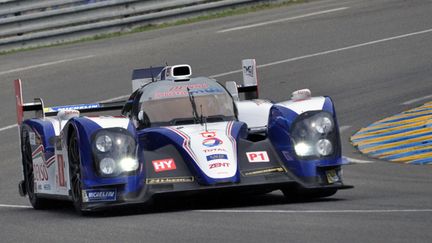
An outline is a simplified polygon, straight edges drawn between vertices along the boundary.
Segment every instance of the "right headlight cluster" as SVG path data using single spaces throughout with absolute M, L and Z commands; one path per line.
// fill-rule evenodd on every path
M 94 135 L 93 144 L 93 153 L 95 160 L 95 165 L 99 172 L 103 176 L 117 176 L 121 174 L 134 171 L 138 169 L 139 164 L 135 154 L 136 150 L 136 143 L 134 139 L 126 129 L 120 128 L 110 128 L 106 129 L 102 129 Z
M 306 112 L 299 116 L 292 126 L 291 133 L 294 150 L 297 156 L 303 158 L 308 157 L 319 158 L 333 155 L 336 150 L 336 146 L 339 146 L 336 131 L 334 119 L 330 113 L 321 111 L 316 112 Z

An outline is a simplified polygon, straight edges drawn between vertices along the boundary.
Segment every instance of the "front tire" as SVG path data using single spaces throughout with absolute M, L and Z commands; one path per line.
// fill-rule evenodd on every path
M 80 156 L 78 136 L 74 129 L 69 136 L 68 150 L 69 168 L 70 172 L 70 176 L 71 194 L 74 207 L 77 213 L 84 216 L 87 212 L 83 210 L 84 207 L 82 197 L 82 186 L 81 167 Z
M 39 196 L 34 192 L 35 187 L 34 176 L 33 164 L 32 151 L 29 138 L 29 133 L 27 128 L 22 128 L 21 150 L 22 154 L 23 170 L 25 179 L 24 183 L 29 200 L 33 208 L 37 210 L 44 209 L 48 208 L 49 200 L 37 197 Z

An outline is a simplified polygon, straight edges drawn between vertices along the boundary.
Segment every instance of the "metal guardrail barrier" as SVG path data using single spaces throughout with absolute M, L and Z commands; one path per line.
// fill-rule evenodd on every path
M 175 17 L 196 15 L 204 11 L 224 8 L 261 1 L 257 0 L 152 0 L 72 0 L 8 1 L 0 3 L 0 51 L 58 43 L 75 40 L 104 33 L 124 31 L 140 25 L 156 23 Z

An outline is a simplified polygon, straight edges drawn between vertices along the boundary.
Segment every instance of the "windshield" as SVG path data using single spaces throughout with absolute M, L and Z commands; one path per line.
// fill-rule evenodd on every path
M 205 78 L 196 78 L 185 82 L 161 81 L 148 84 L 143 89 L 143 93 L 140 100 L 140 109 L 145 112 L 152 124 L 156 123 L 170 125 L 189 124 L 196 123 L 198 117 L 202 117 L 207 122 L 231 120 L 235 118 L 233 101 L 231 97 L 223 87 L 215 81 Z M 196 111 L 194 111 L 194 104 L 195 102 Z

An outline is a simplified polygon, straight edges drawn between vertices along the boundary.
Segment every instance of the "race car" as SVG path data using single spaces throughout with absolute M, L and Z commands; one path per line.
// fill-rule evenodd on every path
M 33 102 L 23 104 L 21 81 L 15 79 L 15 90 L 17 105 L 17 120 L 19 125 L 23 172 L 23 178 L 19 185 L 20 196 L 27 195 L 34 209 L 50 208 L 52 200 L 71 200 L 77 212 L 81 214 L 111 207 L 144 204 L 157 195 L 172 195 L 208 192 L 269 192 L 280 189 L 286 197 L 329 197 L 339 190 L 353 187 L 343 183 L 340 135 L 333 102 L 329 96 L 312 97 L 309 89 L 294 91 L 290 100 L 276 103 L 265 99 L 259 99 L 255 59 L 242 60 L 243 80 L 241 84 L 231 81 L 223 85 L 212 78 L 202 77 L 193 77 L 190 64 L 147 68 L 134 70 L 132 76 L 132 93 L 126 101 L 45 107 L 42 98 L 35 98 Z M 33 118 L 23 119 L 26 111 L 36 111 Z M 114 115 L 94 115 L 103 111 L 118 112 Z M 94 113 L 90 116 L 84 116 L 85 113 Z

